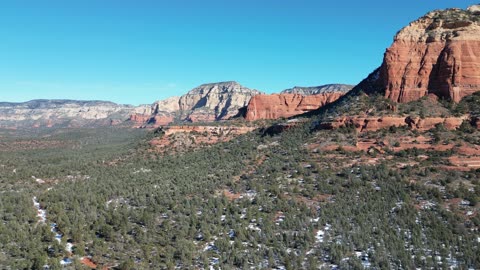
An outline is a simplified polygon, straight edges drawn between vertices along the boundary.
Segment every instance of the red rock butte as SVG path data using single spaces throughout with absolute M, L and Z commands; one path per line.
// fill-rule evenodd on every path
M 252 98 L 248 104 L 246 114 L 245 116 L 246 120 L 252 121 L 262 119 L 271 119 L 286 118 L 302 114 L 319 108 L 335 101 L 345 94 L 344 92 L 333 92 L 331 93 L 325 93 L 312 95 L 290 94 L 257 95 Z
M 458 102 L 464 97 L 480 90 L 480 13 L 473 7 L 466 10 L 458 9 L 450 9 L 431 12 L 410 24 L 398 32 L 391 47 L 387 49 L 380 71 L 380 80 L 385 92 L 385 97 L 397 102 L 403 103 L 413 101 L 431 93 L 443 98 L 449 99 Z

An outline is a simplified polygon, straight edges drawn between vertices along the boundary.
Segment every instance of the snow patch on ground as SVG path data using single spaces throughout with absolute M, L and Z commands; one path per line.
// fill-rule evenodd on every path
M 73 244 L 68 242 L 66 245 L 65 250 L 70 253 L 73 253 L 73 246 L 74 246 Z
M 150 169 L 140 168 L 139 170 L 135 169 L 134 168 L 133 174 L 143 173 L 147 173 L 153 171 Z
M 39 178 L 37 178 L 34 176 L 32 176 L 32 180 L 33 178 L 37 183 L 42 184 L 46 183 L 45 182 L 45 181 Z
M 324 239 L 325 231 L 321 230 L 318 230 L 315 237 L 317 242 L 319 243 L 323 243 Z
M 36 208 L 37 212 L 37 216 L 40 220 L 37 222 L 45 224 L 47 219 L 47 214 L 46 210 L 42 208 L 36 196 L 35 195 L 32 199 L 34 207 Z M 54 233 L 54 239 L 60 243 L 61 243 L 63 236 L 60 232 L 56 223 L 50 223 L 49 227 L 51 232 Z M 73 263 L 71 262 L 73 262 L 71 258 L 66 257 L 60 260 L 60 265 L 68 265 Z M 70 253 L 73 253 L 73 247 L 74 247 L 73 243 L 69 242 L 67 242 L 65 246 L 65 250 Z
M 63 258 L 60 262 L 61 265 L 68 265 L 73 263 L 72 259 L 68 258 Z
M 324 241 L 325 233 L 331 229 L 331 225 L 327 223 L 323 229 L 319 229 L 316 234 L 315 237 L 317 243 L 323 243 Z
M 39 222 L 41 223 L 45 223 L 46 221 L 46 210 L 42 209 L 39 202 L 38 203 L 37 197 L 33 197 L 33 202 L 34 206 L 37 210 L 37 217 L 39 218 Z
M 355 254 L 358 259 L 360 259 L 362 264 L 364 268 L 369 269 L 371 267 L 371 263 L 370 263 L 368 254 L 364 252 L 358 251 L 356 251 Z

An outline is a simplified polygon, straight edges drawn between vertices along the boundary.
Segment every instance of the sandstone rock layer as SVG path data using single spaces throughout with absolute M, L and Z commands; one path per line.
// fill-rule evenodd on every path
M 469 10 L 451 9 L 431 12 L 404 28 L 397 34 L 391 47 L 386 51 L 383 63 L 380 69 L 380 80 L 385 91 L 385 96 L 394 101 L 403 103 L 416 100 L 430 93 L 458 102 L 464 97 L 480 90 L 480 15 L 472 6 Z
M 227 120 L 239 114 L 239 110 L 247 105 L 251 98 L 262 93 L 258 91 L 244 87 L 236 82 L 222 82 L 218 83 L 205 84 L 193 89 L 186 94 L 180 97 L 175 97 L 160 101 L 155 102 L 149 110 L 131 115 L 130 120 L 135 122 L 137 126 L 143 126 L 147 125 L 154 126 L 160 126 L 167 125 L 175 121 L 202 122 L 210 122 L 223 120 Z
M 252 121 L 262 119 L 271 119 L 286 118 L 305 113 L 319 108 L 335 101 L 345 94 L 342 92 L 335 92 L 331 93 L 328 93 L 312 95 L 290 94 L 283 94 L 261 95 L 254 96 L 250 101 L 248 105 L 245 117 L 247 120 Z
M 454 130 L 459 128 L 465 120 L 467 123 L 472 121 L 468 115 L 460 117 L 430 117 L 428 118 L 396 116 L 370 117 L 359 117 L 351 116 L 341 117 L 320 123 L 319 128 L 322 129 L 338 129 L 338 128 L 350 126 L 354 128 L 359 132 L 373 131 L 393 127 L 407 127 L 415 130 L 424 131 L 434 128 L 440 124 L 449 130 Z

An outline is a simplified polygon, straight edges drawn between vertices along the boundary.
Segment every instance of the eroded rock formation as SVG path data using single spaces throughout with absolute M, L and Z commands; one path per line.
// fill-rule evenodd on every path
M 461 117 L 429 117 L 425 118 L 405 116 L 393 116 L 371 117 L 364 117 L 348 116 L 336 118 L 329 121 L 326 121 L 319 124 L 319 129 L 336 129 L 349 126 L 354 127 L 358 132 L 375 131 L 393 126 L 398 127 L 406 127 L 421 131 L 425 131 L 434 128 L 439 124 L 442 124 L 447 130 L 454 130 L 460 127 L 464 121 L 471 122 L 470 116 L 466 115 Z
M 383 63 L 380 69 L 380 81 L 385 91 L 385 96 L 394 101 L 403 103 L 416 100 L 430 93 L 458 102 L 464 97 L 480 90 L 480 19 L 479 6 L 473 6 L 466 10 L 458 9 L 437 10 L 429 13 L 423 17 L 411 23 L 397 34 L 391 47 L 386 51 Z
M 203 147 L 221 142 L 229 141 L 240 135 L 250 132 L 256 129 L 255 127 L 237 126 L 191 126 L 186 125 L 182 126 L 174 126 L 162 127 L 163 135 L 152 140 L 150 143 L 155 151 L 165 153 L 191 151 Z
M 180 98 L 180 110 L 185 118 L 188 119 L 190 115 L 194 115 L 194 118 L 206 119 L 225 120 L 237 115 L 240 108 L 245 107 L 253 96 L 260 94 L 259 90 L 254 90 L 246 88 L 235 82 L 224 82 L 222 83 L 204 84 L 192 90 Z M 196 119 L 189 119 L 193 121 Z M 200 115 L 204 115 L 201 118 Z
M 165 135 L 167 136 L 172 134 L 181 133 L 191 133 L 193 132 L 202 133 L 206 132 L 210 134 L 217 135 L 227 134 L 238 135 L 244 134 L 252 131 L 256 129 L 256 127 L 228 126 L 171 126 L 165 128 Z
M 244 87 L 236 82 L 222 82 L 220 83 L 205 84 L 193 89 L 186 94 L 180 97 L 176 97 L 161 101 L 155 102 L 152 106 L 151 110 L 131 116 L 130 119 L 140 125 L 149 124 L 153 126 L 160 126 L 168 124 L 176 120 L 180 121 L 199 122 L 209 122 L 229 119 L 239 114 L 239 110 L 247 105 L 251 98 L 256 95 L 261 94 L 261 92 Z
M 349 91 L 354 87 L 353 85 L 339 84 L 329 84 L 325 85 L 312 87 L 302 87 L 296 86 L 292 88 L 288 89 L 282 91 L 281 94 L 291 94 L 312 95 L 320 94 L 335 93 L 345 93 Z
M 312 95 L 290 94 L 283 94 L 261 95 L 254 96 L 249 102 L 246 113 L 245 118 L 250 121 L 262 119 L 271 119 L 286 118 L 302 114 L 319 108 L 335 101 L 339 98 L 344 95 L 344 92 L 334 92 L 330 93 L 324 93 Z

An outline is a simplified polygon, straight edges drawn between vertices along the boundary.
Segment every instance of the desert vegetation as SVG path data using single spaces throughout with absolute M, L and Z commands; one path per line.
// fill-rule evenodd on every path
M 1 264 L 12 269 L 41 269 L 45 264 L 56 270 L 64 267 L 87 268 L 86 259 L 97 267 L 112 267 L 124 269 L 216 268 L 263 268 L 284 267 L 288 269 L 331 267 L 352 268 L 475 267 L 479 265 L 478 248 L 478 200 L 480 193 L 479 172 L 474 169 L 448 171 L 448 158 L 456 152 L 414 148 L 395 151 L 405 143 L 398 139 L 415 131 L 395 129 L 359 134 L 355 130 L 313 131 L 313 119 L 272 137 L 259 131 L 242 135 L 232 140 L 180 154 L 153 151 L 149 141 L 164 134 L 138 130 L 121 129 L 38 131 L 40 135 L 24 133 L 19 140 L 59 141 L 68 146 L 25 149 L 7 149 L 0 152 L 2 194 L 0 198 Z M 381 147 L 353 151 L 348 147 L 361 141 L 380 137 L 397 141 Z M 422 135 L 431 136 L 438 131 L 443 138 L 447 132 L 452 142 L 461 143 L 463 131 L 446 131 L 439 128 Z M 34 196 L 47 214 L 46 223 L 40 222 L 32 201 Z M 54 222 L 63 236 L 59 242 L 49 227 Z M 327 138 L 338 146 L 333 149 L 321 149 Z M 66 243 L 73 243 L 72 252 L 65 249 Z M 68 257 L 72 263 L 65 265 L 59 264 Z M 477 130 L 467 136 L 477 136 Z M 365 162 L 365 157 L 376 162 Z

